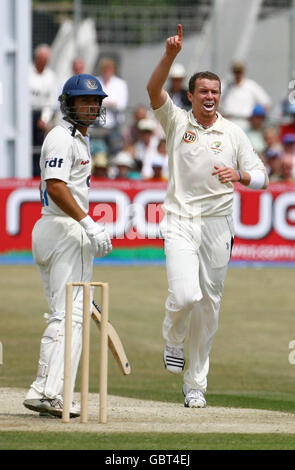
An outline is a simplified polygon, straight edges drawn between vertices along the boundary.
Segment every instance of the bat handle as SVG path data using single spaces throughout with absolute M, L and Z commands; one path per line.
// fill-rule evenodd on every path
M 101 310 L 98 304 L 93 300 L 92 303 L 94 306 L 99 312 L 100 314 L 101 312 Z

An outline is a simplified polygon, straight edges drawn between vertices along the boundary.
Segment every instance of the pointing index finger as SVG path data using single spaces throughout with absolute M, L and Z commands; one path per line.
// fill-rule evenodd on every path
M 180 24 L 178 24 L 178 35 L 180 40 L 182 40 L 183 34 L 182 29 L 182 25 Z

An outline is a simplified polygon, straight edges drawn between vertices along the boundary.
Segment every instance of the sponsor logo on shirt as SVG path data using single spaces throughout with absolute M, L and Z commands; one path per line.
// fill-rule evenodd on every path
M 49 159 L 48 158 L 45 162 L 45 168 L 49 167 L 52 168 L 54 167 L 61 168 L 62 162 L 63 164 L 63 159 L 61 158 L 58 159 L 56 156 L 55 158 Z
M 191 131 L 187 131 L 184 133 L 183 140 L 187 143 L 193 143 L 196 139 L 196 133 Z
M 87 161 L 83 161 L 82 160 L 81 165 L 85 165 L 90 163 L 90 160 L 85 160 Z

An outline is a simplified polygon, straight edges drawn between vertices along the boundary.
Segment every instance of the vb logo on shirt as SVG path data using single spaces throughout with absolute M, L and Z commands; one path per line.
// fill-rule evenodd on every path
M 184 134 L 183 139 L 186 143 L 193 143 L 196 139 L 196 134 L 194 132 L 190 131 L 186 131 Z
M 50 167 L 56 167 L 60 168 L 63 162 L 63 160 L 64 159 L 60 158 L 58 160 L 56 156 L 55 158 L 48 160 L 45 161 L 45 168 Z

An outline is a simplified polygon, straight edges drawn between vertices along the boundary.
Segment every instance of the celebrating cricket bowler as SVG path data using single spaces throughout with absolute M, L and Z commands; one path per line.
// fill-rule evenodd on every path
M 197 72 L 190 78 L 188 96 L 193 108 L 189 111 L 181 109 L 174 104 L 163 87 L 168 76 L 171 65 L 182 47 L 182 26 L 178 24 L 178 34 L 167 39 L 165 53 L 150 77 L 147 88 L 154 113 L 161 124 L 166 135 L 169 160 L 169 176 L 167 192 L 163 206 L 165 215 L 160 226 L 165 245 L 166 265 L 169 293 L 165 306 L 166 311 L 163 326 L 163 335 L 166 342 L 164 353 L 164 364 L 168 371 L 177 374 L 183 372 L 185 363 L 184 344 L 186 336 L 186 320 L 190 317 L 189 348 L 189 364 L 184 376 L 183 394 L 185 398 L 184 406 L 191 408 L 202 408 L 206 406 L 205 393 L 207 389 L 207 379 L 209 368 L 209 355 L 213 339 L 217 329 L 220 305 L 225 278 L 233 244 L 234 232 L 232 214 L 234 183 L 238 182 L 252 189 L 265 189 L 268 184 L 268 177 L 263 163 L 254 151 L 247 137 L 241 128 L 224 118 L 217 111 L 221 94 L 220 78 L 212 72 Z
M 45 317 L 48 323 L 41 340 L 40 355 L 36 380 L 31 385 L 23 405 L 34 411 L 61 417 L 63 408 L 64 340 L 65 326 L 65 300 L 66 284 L 70 282 L 91 282 L 94 257 L 103 257 L 111 251 L 112 244 L 108 233 L 88 215 L 89 205 L 88 197 L 91 171 L 91 158 L 87 128 L 103 115 L 102 102 L 106 95 L 97 77 L 87 74 L 80 74 L 72 77 L 65 83 L 59 101 L 64 118 L 61 123 L 52 129 L 45 138 L 42 148 L 40 161 L 41 175 L 42 216 L 35 224 L 32 235 L 32 249 L 34 258 L 39 270 L 50 311 Z M 81 354 L 82 332 L 83 287 L 75 287 L 73 296 L 72 363 L 72 394 L 74 389 L 76 375 Z M 70 412 L 72 418 L 80 415 L 80 405 L 73 403 Z

